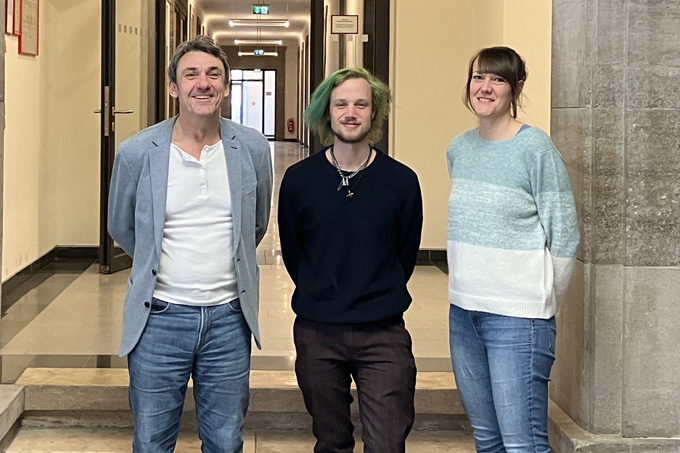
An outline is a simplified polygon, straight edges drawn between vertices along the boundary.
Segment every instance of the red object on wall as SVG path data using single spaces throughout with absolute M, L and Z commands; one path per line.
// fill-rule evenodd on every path
M 288 132 L 294 132 L 295 124 L 295 122 L 293 118 L 289 118 L 287 121 L 287 126 Z

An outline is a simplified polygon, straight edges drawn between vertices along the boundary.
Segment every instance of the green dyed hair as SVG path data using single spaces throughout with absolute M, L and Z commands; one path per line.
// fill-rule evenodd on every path
M 367 81 L 371 90 L 372 98 L 371 102 L 372 114 L 371 128 L 368 135 L 369 144 L 374 145 L 382 136 L 382 125 L 389 113 L 389 105 L 391 98 L 389 87 L 366 70 L 362 68 L 347 68 L 336 71 L 321 83 L 314 92 L 304 115 L 304 119 L 311 130 L 317 134 L 321 142 L 325 146 L 331 145 L 335 138 L 330 124 L 330 101 L 332 91 L 348 79 L 361 78 Z

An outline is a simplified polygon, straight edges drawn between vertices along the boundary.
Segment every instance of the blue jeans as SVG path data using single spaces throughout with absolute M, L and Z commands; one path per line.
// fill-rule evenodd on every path
M 554 360 L 556 330 L 554 317 L 548 320 L 519 318 L 466 310 L 450 305 L 450 348 L 455 379 L 463 405 L 473 427 L 477 451 L 485 453 L 507 452 L 517 453 L 522 452 L 549 453 L 548 432 L 548 385 L 550 373 Z
M 133 451 L 137 453 L 173 453 L 177 439 L 188 381 L 192 376 L 200 439 L 203 453 L 242 452 L 243 444 L 241 433 L 249 400 L 250 342 L 250 331 L 242 314 L 238 300 L 220 306 L 200 307 L 177 305 L 154 299 L 149 318 L 141 338 L 128 357 L 130 380 L 130 402 L 135 424 Z

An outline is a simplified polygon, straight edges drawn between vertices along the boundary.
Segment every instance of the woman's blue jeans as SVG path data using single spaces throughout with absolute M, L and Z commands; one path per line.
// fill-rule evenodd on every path
M 133 451 L 137 453 L 173 453 L 179 431 L 182 411 L 189 377 L 193 378 L 193 391 L 203 453 L 241 453 L 243 448 L 242 431 L 249 399 L 249 379 L 251 346 L 250 331 L 242 314 L 238 300 L 222 305 L 205 307 L 176 305 L 154 299 L 150 315 L 140 341 L 127 358 L 130 377 L 130 401 L 135 423 Z
M 550 319 L 526 319 L 466 310 L 451 304 L 450 309 L 450 348 L 455 379 L 463 405 L 473 428 L 477 451 L 481 453 L 521 452 L 550 453 L 548 440 L 548 385 L 550 373 L 554 360 L 556 330 L 554 317 Z

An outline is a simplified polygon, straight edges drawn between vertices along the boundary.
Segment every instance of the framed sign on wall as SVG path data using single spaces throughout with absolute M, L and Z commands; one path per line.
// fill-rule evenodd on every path
M 5 0 L 5 34 L 12 35 L 14 34 L 14 6 L 15 0 Z
M 8 0 L 13 3 L 13 17 L 11 26 L 12 28 L 12 34 L 16 36 L 20 35 L 21 19 L 21 0 Z
M 16 2 L 21 4 L 19 11 L 20 22 L 19 45 L 19 54 L 37 56 L 39 43 L 39 0 L 16 0 Z

